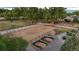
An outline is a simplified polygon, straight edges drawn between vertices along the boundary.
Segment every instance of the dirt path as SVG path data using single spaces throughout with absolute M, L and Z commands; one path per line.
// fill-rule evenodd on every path
M 73 29 L 77 29 L 77 27 L 71 26 L 61 25 L 57 25 L 56 23 L 55 27 L 62 28 Z
M 36 24 L 38 25 L 34 25 L 21 28 L 16 30 L 16 31 L 8 33 L 10 35 L 24 38 L 26 40 L 31 44 L 34 40 L 38 40 L 39 38 L 44 36 L 46 34 L 54 30 L 55 28 L 55 26 L 48 26 L 47 27 L 47 23 L 45 27 L 45 24 Z M 55 39 L 51 44 L 50 42 L 49 46 L 41 50 L 42 51 L 59 51 L 61 46 L 64 42 L 61 38 L 55 38 Z M 58 27 L 61 27 L 66 28 L 73 29 L 73 27 L 63 26 L 59 25 L 55 25 Z M 29 47 L 28 50 L 31 51 L 33 50 L 32 47 Z M 4 33 L 6 32 L 5 30 Z
M 14 36 L 21 37 L 22 37 L 29 42 L 30 42 L 37 39 L 38 38 L 39 38 L 50 32 L 55 28 L 50 26 L 44 26 L 43 24 L 39 25 L 41 24 L 34 26 L 32 28 L 32 26 L 29 28 L 28 28 L 21 30 L 15 31 L 17 32 L 9 33 L 10 34 Z

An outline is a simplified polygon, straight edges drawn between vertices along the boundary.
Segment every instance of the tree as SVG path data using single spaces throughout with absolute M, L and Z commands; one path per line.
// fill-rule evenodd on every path
M 8 10 L 8 11 L 3 13 L 6 15 L 4 15 L 6 19 L 10 20 L 13 21 L 11 20 L 23 19 L 31 21 L 34 23 L 41 21 L 43 21 L 48 22 L 49 20 L 54 21 L 58 21 L 58 19 L 64 19 L 62 18 L 66 17 L 66 13 L 65 8 L 61 7 L 53 7 L 45 8 L 47 7 L 43 8 L 31 7 L 18 7 L 16 8 L 12 8 L 12 10 Z
M 79 16 L 79 11 L 76 11 L 71 14 L 75 15 Z
M 49 9 L 50 15 L 50 19 L 52 19 L 54 21 L 60 21 L 57 19 L 61 19 L 61 20 L 66 17 L 67 13 L 66 14 L 65 8 L 61 7 L 50 7 Z
M 8 20 L 12 21 L 17 19 L 18 18 L 18 14 L 15 10 L 11 10 L 11 11 L 5 13 L 5 18 Z

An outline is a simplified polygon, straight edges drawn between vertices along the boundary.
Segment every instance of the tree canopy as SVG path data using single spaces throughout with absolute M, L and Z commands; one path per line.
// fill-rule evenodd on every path
M 46 21 L 51 20 L 52 21 L 60 19 L 64 19 L 62 18 L 66 17 L 66 13 L 65 8 L 61 7 L 53 7 L 45 8 L 47 7 L 43 8 L 31 7 L 15 7 L 17 8 L 12 8 L 12 10 L 1 9 L 0 12 L 1 12 L 0 16 L 1 15 L 7 19 L 10 20 L 15 20 L 16 19 L 17 20 L 21 18 L 21 19 L 35 21 L 35 22 L 40 21 Z
M 74 13 L 73 11 L 73 14 L 79 16 L 79 11 L 75 11 Z

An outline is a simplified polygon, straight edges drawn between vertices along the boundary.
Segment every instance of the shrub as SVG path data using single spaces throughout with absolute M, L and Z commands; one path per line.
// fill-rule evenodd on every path
M 0 35 L 0 51 L 21 51 L 25 50 L 28 44 L 28 42 L 27 42 L 21 38 L 15 37 L 16 38 L 12 38 L 5 36 Z
M 68 32 L 68 36 L 65 38 L 67 38 L 64 44 L 62 45 L 61 50 L 64 51 L 74 51 L 78 50 L 79 52 L 79 39 L 77 38 L 76 37 L 76 31 L 72 30 L 73 31 Z
M 0 35 L 0 51 L 4 51 L 8 49 L 7 48 L 6 42 L 8 42 L 8 37 Z
M 79 23 L 79 22 L 78 18 L 74 18 L 73 22 Z

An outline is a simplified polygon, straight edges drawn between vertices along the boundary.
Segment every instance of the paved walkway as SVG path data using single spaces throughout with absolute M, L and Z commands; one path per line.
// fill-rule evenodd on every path
M 60 51 L 61 46 L 64 44 L 64 40 L 61 38 L 64 36 L 66 36 L 66 33 L 61 33 L 63 34 L 56 35 L 54 38 L 53 42 L 49 43 L 49 44 L 46 48 L 39 50 L 34 49 L 31 45 L 26 49 L 29 51 Z
M 63 40 L 56 39 L 45 48 L 41 50 L 36 50 L 32 47 L 28 47 L 27 50 L 30 51 L 60 51 L 60 49 L 63 44 Z
M 42 51 L 60 51 L 61 46 L 64 44 L 64 40 L 61 38 L 67 34 L 63 33 L 58 35 L 57 35 L 52 43 L 50 43 L 48 47 L 41 50 Z

